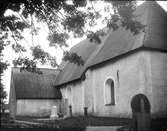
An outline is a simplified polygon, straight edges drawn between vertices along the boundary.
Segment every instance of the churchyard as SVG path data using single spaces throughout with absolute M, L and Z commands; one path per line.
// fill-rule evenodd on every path
M 147 27 L 144 30 L 135 35 L 132 32 L 121 27 L 116 30 L 103 30 L 108 34 L 101 37 L 101 44 L 93 43 L 88 39 L 84 40 L 71 48 L 70 52 L 75 52 L 83 58 L 84 64 L 82 66 L 69 62 L 62 63 L 59 69 L 40 69 L 42 73 L 41 75 L 30 72 L 21 72 L 21 68 L 12 67 L 11 75 L 11 80 L 9 100 L 9 105 L 10 115 L 7 113 L 1 115 L 1 131 L 34 131 L 38 130 L 43 131 L 167 131 L 167 75 L 166 77 L 167 71 L 167 48 L 166 44 L 167 33 L 165 29 L 167 26 L 167 13 L 155 2 L 148 1 L 139 6 L 134 13 L 135 19 Z
M 93 130 L 94 127 L 99 129 L 102 128 L 108 128 L 117 127 L 117 131 L 133 131 L 132 128 L 132 123 L 133 125 L 132 119 L 124 118 L 118 118 L 104 117 L 84 116 L 73 117 L 63 118 L 52 120 L 49 118 L 26 117 L 16 117 L 16 119 L 14 120 L 9 118 L 8 114 L 4 114 L 6 115 L 1 115 L 1 131 L 25 131 L 23 130 L 29 131 L 33 131 L 37 130 L 44 131 L 78 131 Z M 167 129 L 167 120 L 165 119 L 152 119 L 151 122 L 151 131 L 166 131 Z M 91 127 L 92 129 L 88 129 Z

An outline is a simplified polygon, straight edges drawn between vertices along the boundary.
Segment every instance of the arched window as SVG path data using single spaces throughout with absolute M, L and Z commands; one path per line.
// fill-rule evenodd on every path
M 108 79 L 105 83 L 104 92 L 104 99 L 105 105 L 115 105 L 115 96 L 114 81 L 112 79 Z

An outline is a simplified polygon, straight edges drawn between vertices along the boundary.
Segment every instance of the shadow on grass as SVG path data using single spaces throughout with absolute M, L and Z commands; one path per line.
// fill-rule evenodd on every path
M 167 131 L 167 118 L 158 118 L 156 119 L 152 119 L 151 122 L 151 127 L 150 131 Z M 118 129 L 117 131 L 135 131 L 130 127 L 132 127 L 131 124 L 128 126 L 124 126 Z

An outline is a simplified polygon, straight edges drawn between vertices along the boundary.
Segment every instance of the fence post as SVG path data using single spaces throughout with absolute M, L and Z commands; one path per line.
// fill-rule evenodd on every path
M 69 116 L 72 117 L 72 106 L 70 104 L 69 109 Z
M 87 116 L 88 114 L 87 109 L 88 111 L 88 107 L 84 107 L 84 116 Z

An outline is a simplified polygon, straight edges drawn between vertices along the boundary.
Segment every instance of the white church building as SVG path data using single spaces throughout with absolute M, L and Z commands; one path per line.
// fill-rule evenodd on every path
M 109 30 L 106 36 L 101 37 L 102 42 L 99 44 L 91 42 L 87 39 L 74 46 L 70 51 L 76 53 L 81 56 L 84 61 L 84 66 L 79 66 L 69 62 L 62 62 L 61 67 L 62 70 L 55 76 L 55 80 L 52 85 L 56 90 L 61 92 L 61 99 L 55 96 L 53 97 L 60 100 L 59 104 L 54 104 L 59 106 L 60 112 L 68 116 L 70 111 L 73 116 L 84 115 L 85 111 L 90 115 L 98 116 L 117 117 L 131 117 L 132 113 L 131 106 L 131 99 L 138 94 L 144 94 L 148 99 L 151 106 L 151 113 L 152 117 L 167 117 L 167 28 L 167 14 L 156 2 L 148 1 L 140 5 L 135 12 L 136 19 L 144 25 L 145 25 L 145 31 L 141 31 L 139 34 L 135 35 L 129 30 L 127 30 L 122 27 L 115 31 Z

